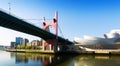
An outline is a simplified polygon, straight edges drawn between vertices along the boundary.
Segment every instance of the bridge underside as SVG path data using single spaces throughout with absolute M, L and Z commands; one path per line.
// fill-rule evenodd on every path
M 11 29 L 25 33 L 40 37 L 41 38 L 47 41 L 48 40 L 55 40 L 56 39 L 56 35 L 53 34 L 40 28 L 33 25 L 29 23 L 28 23 L 25 21 L 21 19 L 18 19 L 18 18 L 8 14 L 2 11 L 0 11 L 0 26 Z M 58 42 L 61 44 L 72 44 L 74 43 L 70 41 L 58 36 Z

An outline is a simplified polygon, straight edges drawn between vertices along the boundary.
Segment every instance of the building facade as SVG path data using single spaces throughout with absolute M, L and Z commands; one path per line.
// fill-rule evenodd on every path
M 21 45 L 23 38 L 19 37 L 16 37 L 16 45 Z
M 41 45 L 39 40 L 34 40 L 31 42 L 31 46 L 40 46 Z
M 11 42 L 11 48 L 14 48 L 16 46 L 16 42 Z
M 22 39 L 21 42 L 21 46 L 26 46 L 29 41 L 28 39 Z

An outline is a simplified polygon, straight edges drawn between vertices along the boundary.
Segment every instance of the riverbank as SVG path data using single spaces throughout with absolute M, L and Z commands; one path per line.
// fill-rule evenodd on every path
M 97 56 L 97 54 L 110 55 L 120 55 L 120 51 L 118 50 L 108 50 L 110 51 L 106 50 L 102 50 L 90 51 L 81 51 L 83 50 L 76 51 L 72 51 L 62 52 L 58 52 L 56 53 L 52 50 L 44 50 L 30 49 L 4 49 L 4 51 L 10 52 L 14 52 L 27 53 L 36 53 L 49 54 L 96 54 Z
M 30 53 L 39 53 L 50 54 L 54 54 L 54 51 L 53 50 L 49 50 L 43 51 L 45 50 L 39 50 L 27 49 L 4 49 L 5 51 L 10 52 L 17 52 Z
M 13 52 L 26 53 L 35 53 L 48 54 L 58 54 L 56 55 L 67 54 L 68 55 L 69 54 L 76 55 L 80 54 L 80 53 L 73 51 L 61 52 L 59 52 L 55 53 L 54 50 L 42 50 L 30 49 L 5 49 L 3 50 L 9 52 Z

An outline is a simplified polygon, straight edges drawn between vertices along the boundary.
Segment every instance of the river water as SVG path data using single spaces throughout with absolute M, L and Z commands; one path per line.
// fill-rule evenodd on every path
M 23 53 L 13 53 L 4 51 L 0 51 L 0 66 L 120 66 L 120 55 L 71 55 L 73 54 L 65 55 L 57 55 L 43 54 Z

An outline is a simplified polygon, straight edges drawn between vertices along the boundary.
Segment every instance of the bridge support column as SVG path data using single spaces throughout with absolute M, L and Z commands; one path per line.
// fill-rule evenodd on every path
M 58 12 L 56 11 L 54 16 L 52 20 L 53 21 L 47 22 L 46 21 L 44 17 L 43 22 L 43 29 L 49 32 L 50 30 L 49 31 L 49 26 L 53 26 L 55 30 L 56 38 L 53 38 L 57 40 L 56 41 L 54 45 L 54 51 L 55 53 L 58 52 Z M 49 47 L 50 47 L 50 46 L 49 45 Z
M 42 50 L 44 51 L 45 50 L 45 46 L 44 45 L 45 42 L 42 38 L 41 42 L 42 40 Z
M 51 47 L 53 46 L 49 45 L 50 49 L 51 52 L 52 48 Z
M 57 44 L 54 44 L 54 52 L 57 53 L 58 52 L 58 48 Z

